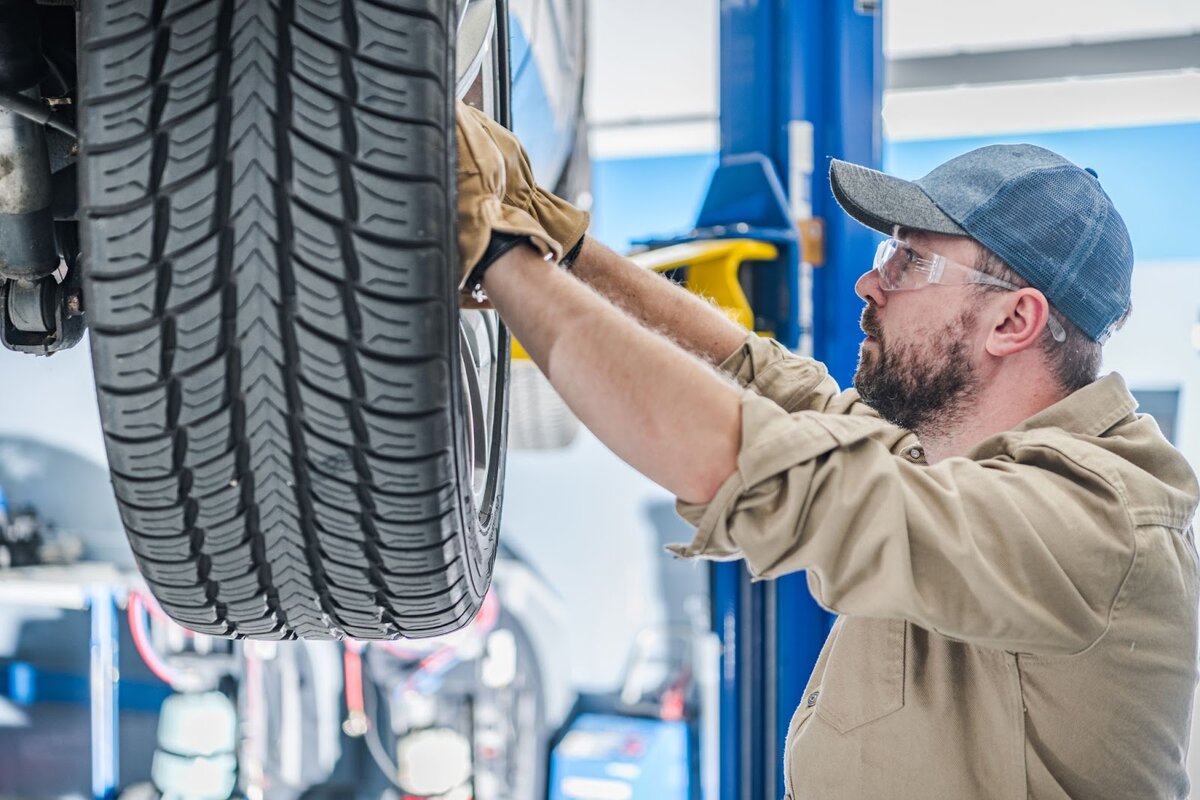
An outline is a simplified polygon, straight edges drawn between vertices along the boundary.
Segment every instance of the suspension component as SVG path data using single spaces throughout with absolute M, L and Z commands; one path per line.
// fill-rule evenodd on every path
M 58 223 L 57 234 L 69 255 L 51 275 L 31 279 L 25 278 L 0 279 L 0 344 L 11 350 L 37 355 L 48 355 L 72 347 L 80 341 L 85 331 L 84 305 L 81 275 L 78 265 L 77 229 L 67 223 Z
M 85 329 L 81 283 L 77 271 L 72 270 L 60 284 L 55 276 L 33 280 L 7 279 L 0 282 L 0 310 L 4 319 L 0 331 L 0 344 L 11 350 L 37 355 L 48 355 L 73 346 L 81 340 Z
M 52 190 L 50 163 L 44 126 L 11 108 L 9 104 L 0 103 L 0 277 L 31 280 L 50 274 L 58 267 L 59 260 L 54 234 L 54 221 L 51 209 Z M 28 104 L 41 104 L 39 85 L 46 72 L 41 46 L 39 18 L 23 0 L 0 0 L 0 94 Z
M 78 343 L 84 332 L 83 304 L 78 262 L 78 228 L 69 222 L 55 223 L 55 214 L 66 220 L 74 215 L 73 193 L 65 182 L 74 183 L 74 169 L 66 168 L 56 190 L 47 140 L 46 123 L 73 134 L 69 121 L 56 118 L 41 94 L 41 84 L 48 74 L 47 63 L 42 51 L 41 18 L 29 0 L 0 0 L 0 344 L 10 349 L 45 356 Z M 66 257 L 60 259 L 60 244 Z

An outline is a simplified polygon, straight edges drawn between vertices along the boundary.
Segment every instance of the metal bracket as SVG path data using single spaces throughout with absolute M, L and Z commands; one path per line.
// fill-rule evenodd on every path
M 2 319 L 0 326 L 0 343 L 7 349 L 30 354 L 47 356 L 74 346 L 81 340 L 86 327 L 80 273 L 78 269 L 61 269 L 51 275 L 34 280 L 7 279 L 0 282 L 0 312 Z

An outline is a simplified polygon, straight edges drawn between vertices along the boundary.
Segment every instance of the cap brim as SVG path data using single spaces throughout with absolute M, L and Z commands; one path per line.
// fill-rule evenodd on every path
M 830 169 L 830 180 L 834 196 L 843 209 L 853 218 L 866 226 L 890 236 L 896 226 L 951 235 L 968 235 L 966 231 L 936 206 L 917 184 L 887 175 L 882 172 L 833 158 Z

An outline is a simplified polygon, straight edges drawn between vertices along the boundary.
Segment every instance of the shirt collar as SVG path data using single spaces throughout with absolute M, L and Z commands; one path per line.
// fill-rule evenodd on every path
M 1112 373 L 1076 391 L 1056 403 L 1021 422 L 1012 430 L 1025 431 L 1039 428 L 1056 427 L 1071 433 L 1088 436 L 1098 436 L 1137 409 L 1137 401 L 1128 390 L 1122 377 L 1117 373 Z

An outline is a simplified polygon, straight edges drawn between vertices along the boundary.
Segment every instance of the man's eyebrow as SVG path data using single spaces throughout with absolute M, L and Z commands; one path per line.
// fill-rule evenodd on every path
M 921 231 L 914 229 L 898 226 L 896 230 L 896 234 L 895 238 L 907 244 L 909 248 L 919 256 L 924 256 L 928 251 L 928 247 L 912 240 L 912 235 L 921 236 Z

